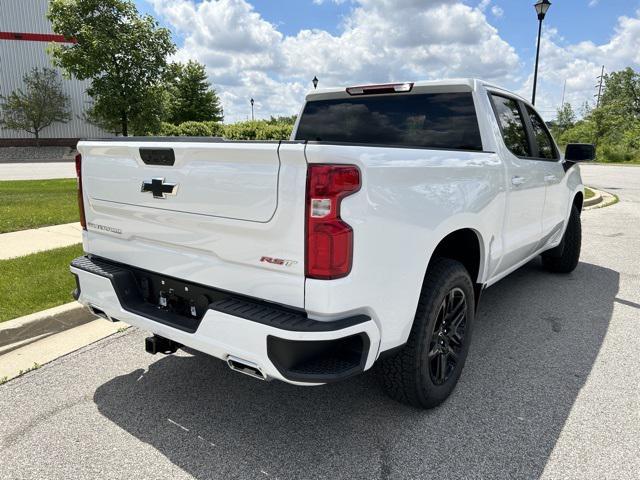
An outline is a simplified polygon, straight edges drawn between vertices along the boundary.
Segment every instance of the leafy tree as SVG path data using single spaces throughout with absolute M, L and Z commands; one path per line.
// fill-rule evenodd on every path
M 614 106 L 619 109 L 621 114 L 625 114 L 630 115 L 636 118 L 640 118 L 640 74 L 629 67 L 621 71 L 610 73 L 605 76 L 605 89 L 601 101 L 602 106 Z
M 583 118 L 588 116 L 591 112 L 593 108 L 589 101 L 585 100 L 580 107 L 580 111 L 579 109 L 580 114 Z
M 141 133 L 148 130 L 159 129 L 161 110 L 161 90 L 159 85 L 167 67 L 167 56 L 176 51 L 168 29 L 158 27 L 158 23 L 149 15 L 140 16 L 132 0 L 51 0 L 48 16 L 56 33 L 75 39 L 77 44 L 54 44 L 49 48 L 55 64 L 61 67 L 69 74 L 81 80 L 89 79 L 92 83 L 87 92 L 93 99 L 93 105 L 87 115 L 95 122 L 112 131 L 116 131 L 115 125 L 119 124 L 118 132 L 127 136 L 131 127 Z
M 65 123 L 72 119 L 69 104 L 69 97 L 63 92 L 61 82 L 58 73 L 54 70 L 45 68 L 41 70 L 36 68 L 22 78 L 26 89 L 17 89 L 5 97 L 0 95 L 0 125 L 13 130 L 22 130 L 34 135 L 39 146 L 40 140 L 40 132 L 45 128 L 57 122 Z
M 561 133 L 557 139 L 560 144 L 577 143 L 593 143 L 595 135 L 595 124 L 589 120 L 579 120 L 573 127 L 562 133 Z
M 622 147 L 630 151 L 640 152 L 640 120 L 634 120 L 629 126 L 622 136 Z
M 294 125 L 297 119 L 297 115 L 292 115 L 290 116 L 276 116 L 278 117 L 271 116 L 269 120 L 267 122 L 270 124 L 287 124 Z
M 627 69 L 607 75 L 605 79 L 605 90 L 598 108 L 585 108 L 583 118 L 561 134 L 559 139 L 560 143 L 593 143 L 597 146 L 599 159 L 603 161 L 618 161 L 622 162 L 635 161 L 640 161 L 640 75 L 632 69 Z
M 205 66 L 190 59 L 186 64 L 176 63 L 172 64 L 167 72 L 167 90 L 172 98 L 169 99 L 169 112 L 168 121 L 178 124 L 190 121 L 200 122 L 205 121 L 221 122 L 223 118 L 223 109 L 216 93 L 208 81 Z
M 556 119 L 554 123 L 554 135 L 558 136 L 575 125 L 576 120 L 576 116 L 570 103 L 564 103 L 557 111 Z

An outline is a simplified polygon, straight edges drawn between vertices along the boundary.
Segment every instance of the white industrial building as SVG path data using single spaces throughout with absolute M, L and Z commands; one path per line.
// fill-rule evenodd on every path
M 49 0 L 0 0 L 0 95 L 6 96 L 16 89 L 23 87 L 23 76 L 34 68 L 54 68 L 46 48 L 52 41 L 64 43 L 64 38 L 54 34 L 50 23 L 46 17 Z M 79 138 L 111 136 L 109 134 L 84 120 L 84 113 L 90 103 L 90 97 L 86 94 L 87 82 L 64 78 L 59 70 L 64 92 L 69 96 L 73 119 L 67 123 L 55 123 L 43 130 L 41 134 L 42 145 L 65 145 L 74 146 Z M 26 132 L 0 128 L 0 146 L 26 145 L 34 143 L 34 136 Z

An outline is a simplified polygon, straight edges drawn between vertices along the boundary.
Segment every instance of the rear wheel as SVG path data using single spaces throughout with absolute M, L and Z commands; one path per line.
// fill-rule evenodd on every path
M 408 341 L 400 351 L 382 361 L 381 365 L 383 385 L 388 395 L 397 400 L 421 408 L 432 408 L 440 404 L 450 395 L 458 381 L 468 353 L 474 315 L 474 294 L 472 282 L 467 271 L 460 262 L 444 258 L 436 258 L 432 263 L 427 272 L 412 329 Z
M 581 250 L 581 221 L 579 209 L 574 205 L 571 212 L 566 230 L 559 246 L 541 254 L 543 266 L 549 271 L 555 273 L 569 273 L 573 271 L 578 264 Z

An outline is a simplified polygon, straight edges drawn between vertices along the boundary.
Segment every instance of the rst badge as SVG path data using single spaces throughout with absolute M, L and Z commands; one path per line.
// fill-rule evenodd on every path
M 265 263 L 287 267 L 295 266 L 298 262 L 294 260 L 291 260 L 275 258 L 271 257 L 270 257 L 265 256 L 261 257 L 260 262 Z

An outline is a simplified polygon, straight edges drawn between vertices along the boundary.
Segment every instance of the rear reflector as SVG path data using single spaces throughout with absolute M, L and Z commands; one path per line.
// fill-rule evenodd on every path
M 84 231 L 86 228 L 86 219 L 85 214 L 83 197 L 82 178 L 82 159 L 81 154 L 77 154 L 75 158 L 75 163 L 77 178 L 77 196 L 79 211 L 80 223 Z
M 361 185 L 360 172 L 356 166 L 350 165 L 332 165 L 318 164 L 309 166 L 307 182 L 307 197 L 306 276 L 310 278 L 327 280 L 340 278 L 348 275 L 351 271 L 353 254 L 353 229 L 340 218 L 340 206 L 342 199 L 358 191 Z
M 394 93 L 401 93 L 410 92 L 413 87 L 414 83 L 400 83 L 396 84 L 385 84 L 362 86 L 347 87 L 346 91 L 348 94 L 353 96 L 360 95 L 385 94 Z

